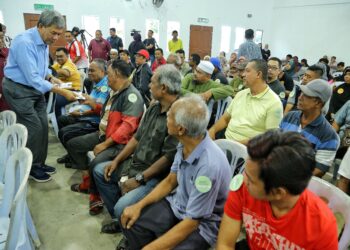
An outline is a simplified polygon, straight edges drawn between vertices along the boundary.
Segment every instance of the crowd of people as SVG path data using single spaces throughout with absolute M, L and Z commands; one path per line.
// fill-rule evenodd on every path
M 12 109 L 17 115 L 17 121 L 28 128 L 28 148 L 34 153 L 30 177 L 38 182 L 48 182 L 56 169 L 45 164 L 48 152 L 48 125 L 45 94 L 50 91 L 56 94 L 55 112 L 59 129 L 58 138 L 68 153 L 56 160 L 67 168 L 81 170 L 82 182 L 71 185 L 71 191 L 89 195 L 88 213 L 93 216 L 102 212 L 105 206 L 111 218 L 111 222 L 101 226 L 101 233 L 122 233 L 123 237 L 116 249 L 207 249 L 214 245 L 218 249 L 280 249 L 284 247 L 299 249 L 338 249 L 338 237 L 335 217 L 325 203 L 306 188 L 312 176 L 323 177 L 337 159 L 344 158 L 339 167 L 340 179 L 336 185 L 349 194 L 350 174 L 350 67 L 332 57 L 323 56 L 319 61 L 309 66 L 308 61 L 289 54 L 283 59 L 274 57 L 268 46 L 254 43 L 254 31 L 248 28 L 245 33 L 246 40 L 227 61 L 225 51 L 216 57 L 206 56 L 202 59 L 197 53 L 189 54 L 187 63 L 182 42 L 176 30 L 171 33 L 173 37 L 168 43 L 169 56 L 165 59 L 163 49 L 158 47 L 150 29 L 144 42 L 138 32 L 134 32 L 133 39 L 127 50 L 113 27 L 109 30 L 110 36 L 104 40 L 101 30 L 96 30 L 95 35 L 86 49 L 78 39 L 75 31 L 65 30 L 65 21 L 59 12 L 47 10 L 41 14 L 37 25 L 10 40 L 5 38 L 6 27 L 2 26 L 0 49 L 1 110 Z M 213 141 L 219 137 L 235 141 L 247 146 L 248 156 L 244 173 L 234 176 L 224 153 Z M 225 112 L 213 122 L 209 122 L 214 112 L 208 108 L 210 102 L 215 102 L 232 98 Z M 48 48 L 64 33 L 66 46 L 55 50 L 55 64 L 50 65 Z M 246 239 L 237 242 L 243 225 L 246 231 Z

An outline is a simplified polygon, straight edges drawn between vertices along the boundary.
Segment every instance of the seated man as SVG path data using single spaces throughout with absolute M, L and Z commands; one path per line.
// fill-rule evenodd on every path
M 211 138 L 215 138 L 216 133 L 226 128 L 225 137 L 228 139 L 237 141 L 243 144 L 246 144 L 250 138 L 262 133 L 269 129 L 278 128 L 280 122 L 283 116 L 283 111 L 282 104 L 279 97 L 269 88 L 266 82 L 267 80 L 267 63 L 262 59 L 252 59 L 247 65 L 243 74 L 243 79 L 244 83 L 247 88 L 237 93 L 235 97 L 221 118 L 210 128 L 209 133 Z
M 197 94 L 182 98 L 174 103 L 168 113 L 167 124 L 169 134 L 174 136 L 180 141 L 170 173 L 150 194 L 134 205 L 126 208 L 122 214 L 121 221 L 123 232 L 127 239 L 131 249 L 184 249 L 199 250 L 206 249 L 215 244 L 224 205 L 232 172 L 226 157 L 222 151 L 210 138 L 206 132 L 206 128 L 209 120 L 209 113 L 205 103 Z
M 332 212 L 328 207 L 326 203 L 306 188 L 311 178 L 315 163 L 315 156 L 314 151 L 308 142 L 301 136 L 294 132 L 283 133 L 276 130 L 267 132 L 252 139 L 248 143 L 248 151 L 249 157 L 246 163 L 244 179 L 242 175 L 234 177 L 225 207 L 225 212 L 220 227 L 218 238 L 217 250 L 232 249 L 238 249 L 242 242 L 249 245 L 243 249 L 321 249 L 338 250 L 337 226 L 335 218 Z M 246 241 L 236 243 L 243 225 L 246 232 Z
M 317 79 L 310 82 L 306 85 L 300 85 L 301 93 L 298 100 L 298 107 L 299 111 L 290 111 L 283 119 L 279 127 L 284 131 L 294 131 L 299 132 L 307 139 L 308 139 L 313 146 L 316 152 L 316 165 L 313 174 L 319 177 L 322 177 L 332 164 L 336 154 L 337 149 L 339 145 L 339 138 L 335 131 L 325 118 L 321 111 L 324 105 L 330 98 L 332 94 L 331 88 L 325 80 Z
M 189 59 L 189 63 L 190 69 L 184 76 L 185 76 L 191 73 L 194 73 L 195 70 L 198 65 L 199 65 L 200 61 L 201 60 L 199 55 L 195 53 L 193 54 L 191 54 Z
M 175 53 L 180 57 L 181 61 L 180 67 L 179 69 L 183 77 L 190 69 L 190 68 L 189 64 L 185 61 L 185 51 L 183 49 L 179 49 L 178 51 L 177 49 Z
M 229 83 L 229 84 L 233 89 L 233 93 L 232 97 L 235 97 L 237 93 L 246 88 L 245 84 L 244 86 L 243 75 L 244 71 L 247 64 L 247 62 L 243 61 L 244 62 L 236 63 L 232 63 L 230 67 L 230 74 L 231 72 L 232 79 Z
M 150 192 L 157 183 L 168 173 L 176 152 L 176 147 L 178 143 L 175 137 L 169 135 L 166 124 L 167 113 L 173 102 L 177 99 L 180 92 L 181 80 L 181 76 L 177 69 L 172 65 L 165 65 L 159 67 L 155 72 L 151 79 L 150 88 L 152 97 L 157 101 L 149 107 L 138 130 L 126 146 L 117 156 L 112 162 L 104 162 L 96 166 L 93 171 L 93 176 L 99 193 L 108 211 L 114 220 L 114 222 L 103 226 L 101 231 L 105 233 L 113 233 L 120 232 L 119 223 L 117 221 L 125 207 L 134 204 Z M 122 183 L 121 187 L 118 186 L 122 172 L 127 174 L 128 180 Z M 97 193 L 93 194 L 91 184 L 90 189 L 90 195 L 97 195 Z
M 113 48 L 112 48 L 109 53 L 110 60 L 108 62 L 108 67 L 113 61 L 114 60 L 118 60 L 119 55 L 118 54 L 118 50 Z
M 350 194 L 350 152 L 349 148 L 348 148 L 341 162 L 338 173 L 340 176 L 337 185 L 337 187 L 343 191 L 348 194 Z
M 152 72 L 153 72 L 160 66 L 166 64 L 166 61 L 163 56 L 163 50 L 161 48 L 157 48 L 155 51 L 155 59 L 152 64 L 151 67 Z
M 97 114 L 89 104 L 92 104 L 92 106 L 96 103 L 102 105 L 104 104 L 109 94 L 110 89 L 108 86 L 106 72 L 106 62 L 102 59 L 96 59 L 89 65 L 88 76 L 89 80 L 93 83 L 93 88 L 89 97 L 85 95 L 86 101 L 80 101 L 82 105 L 76 105 L 72 107 L 72 111 L 67 115 L 63 115 L 59 117 L 57 121 L 59 129 L 58 136 L 62 144 L 65 148 L 68 141 L 72 138 L 91 133 L 97 131 L 99 127 L 100 118 L 100 114 Z M 70 160 L 67 153 L 66 155 L 57 159 L 57 163 L 66 163 L 66 167 L 70 167 Z M 91 96 L 94 102 L 89 102 Z
M 150 80 L 152 76 L 152 72 L 147 62 L 149 59 L 149 54 L 147 50 L 143 49 L 138 51 L 135 55 L 136 70 L 135 71 L 133 75 L 132 82 L 132 83 L 138 90 L 141 94 L 143 98 L 145 104 L 148 106 L 151 99 L 149 90 L 148 86 L 150 82 Z
M 280 98 L 283 104 L 285 102 L 286 93 L 285 95 L 285 89 L 278 79 L 279 71 L 280 73 L 282 63 L 280 59 L 275 57 L 272 57 L 268 59 L 268 80 L 267 82 L 269 86 Z
M 135 67 L 132 63 L 130 58 L 130 54 L 128 50 L 122 50 L 119 52 L 120 60 L 121 60 L 125 61 L 130 67 L 131 68 L 131 72 L 133 72 L 135 68 Z
M 96 113 L 101 113 L 101 120 L 99 126 L 99 131 L 74 138 L 68 141 L 67 146 L 67 150 L 72 163 L 72 168 L 83 170 L 83 182 L 80 184 L 72 184 L 71 191 L 87 193 L 88 191 L 90 180 L 88 169 L 93 168 L 96 164 L 113 159 L 123 148 L 128 142 L 137 128 L 143 112 L 143 107 L 144 103 L 140 94 L 134 86 L 129 82 L 130 71 L 130 67 L 124 62 L 120 60 L 115 60 L 108 68 L 108 83 L 111 89 L 109 97 L 103 106 L 100 104 L 93 104 L 90 98 L 91 105 Z M 95 157 L 88 165 L 87 152 L 93 150 Z
M 169 53 L 168 57 L 167 58 L 167 64 L 173 64 L 180 72 L 181 63 L 181 59 L 179 55 L 175 53 Z
M 82 90 L 81 89 L 81 83 L 80 74 L 78 70 L 76 65 L 69 59 L 69 54 L 67 49 L 63 47 L 56 49 L 56 61 L 57 61 L 52 67 L 57 73 L 58 74 L 58 78 L 63 82 L 71 82 L 72 86 L 66 89 L 68 89 L 78 91 Z M 56 95 L 55 110 L 56 117 L 59 117 L 61 114 L 61 108 L 65 106 L 65 105 L 69 103 L 64 97 L 60 95 Z
M 210 60 L 214 67 L 214 70 L 211 79 L 217 82 L 227 85 L 228 83 L 228 81 L 225 75 L 222 71 L 220 59 L 216 57 L 211 57 Z
M 216 82 L 211 79 L 211 76 L 214 70 L 214 67 L 212 63 L 208 61 L 201 61 L 194 71 L 194 74 L 188 74 L 182 81 L 182 94 L 191 93 L 195 93 L 201 95 L 203 99 L 207 102 L 212 98 L 216 101 L 221 99 L 225 99 L 227 97 L 232 95 L 233 91 L 232 86 L 224 85 L 220 83 Z

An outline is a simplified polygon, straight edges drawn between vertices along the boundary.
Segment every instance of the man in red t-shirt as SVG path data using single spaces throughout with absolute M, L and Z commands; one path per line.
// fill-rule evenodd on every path
M 151 66 L 152 73 L 153 72 L 154 72 L 158 67 L 167 63 L 163 56 L 163 50 L 161 48 L 157 48 L 155 51 L 155 59 Z
M 242 246 L 243 241 L 236 244 L 242 224 L 246 231 L 246 242 L 250 249 L 262 249 L 266 250 L 277 249 L 321 249 L 334 250 L 338 249 L 337 228 L 335 217 L 325 202 L 306 188 L 312 175 L 315 164 L 315 154 L 310 144 L 302 136 L 295 132 L 287 132 L 283 133 L 277 130 L 271 130 L 250 140 L 247 147 L 249 156 L 246 165 L 244 176 L 238 175 L 233 178 L 230 185 L 231 190 L 226 203 L 218 237 L 216 250 L 234 249 Z
M 89 57 L 90 62 L 91 62 L 95 59 L 99 58 L 108 61 L 109 51 L 110 53 L 111 46 L 107 40 L 102 37 L 102 33 L 101 30 L 96 30 L 95 35 L 95 39 L 92 39 L 88 47 Z

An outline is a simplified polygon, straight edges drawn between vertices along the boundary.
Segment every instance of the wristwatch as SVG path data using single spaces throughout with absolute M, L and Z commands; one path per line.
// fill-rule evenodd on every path
M 139 184 L 144 185 L 145 183 L 144 177 L 143 173 L 138 173 L 135 177 L 135 179 Z

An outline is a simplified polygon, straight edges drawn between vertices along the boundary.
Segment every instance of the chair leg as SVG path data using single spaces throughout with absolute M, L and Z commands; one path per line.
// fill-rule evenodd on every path
M 58 134 L 59 128 L 58 130 L 58 125 L 55 113 L 54 112 L 49 114 L 48 113 L 48 118 L 51 122 L 56 136 L 58 139 Z
M 29 210 L 28 206 L 26 204 L 26 221 L 27 229 L 31 238 L 33 241 L 35 247 L 38 248 L 40 247 L 41 243 L 35 227 L 32 217 Z

